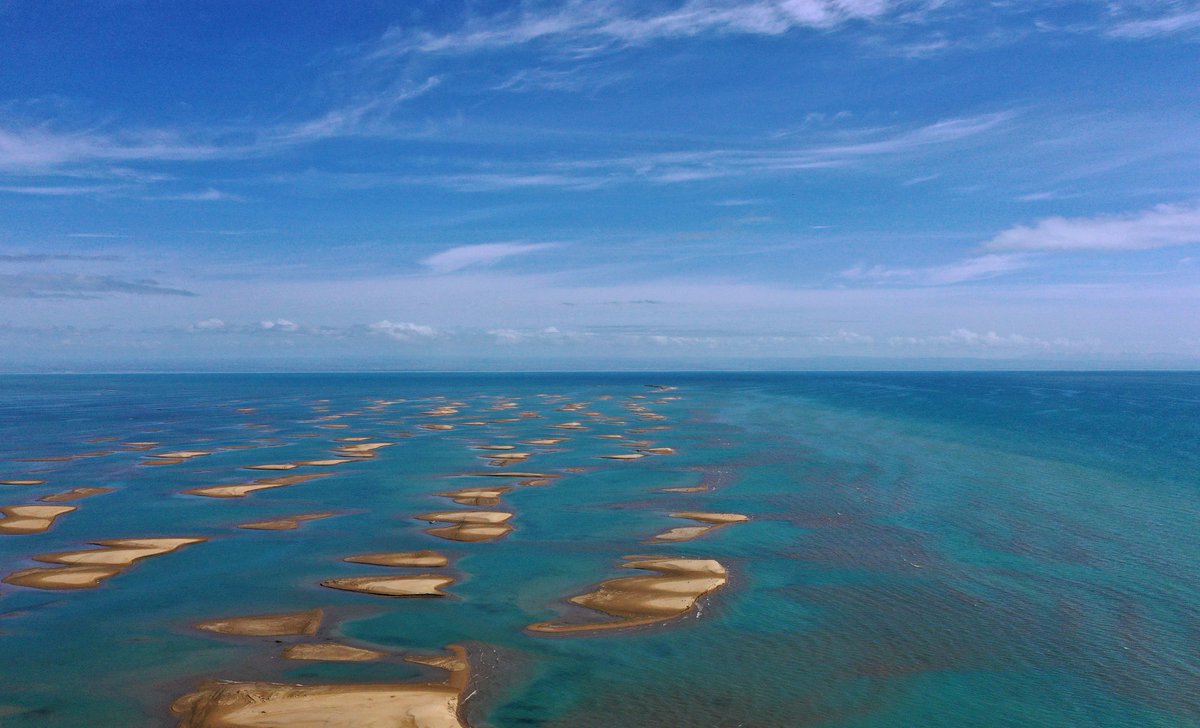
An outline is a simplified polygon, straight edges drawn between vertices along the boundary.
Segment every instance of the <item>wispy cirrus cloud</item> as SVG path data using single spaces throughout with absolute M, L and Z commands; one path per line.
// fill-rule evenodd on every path
M 1063 217 L 1051 217 L 1040 220 L 1032 225 L 1019 225 L 1006 230 L 984 244 L 983 249 L 991 251 L 1054 251 L 1059 252 L 1082 251 L 1117 251 L 1144 250 L 1200 243 L 1200 205 L 1192 204 L 1164 205 L 1132 214 L 1069 218 Z
M 554 44 L 574 57 L 584 57 L 615 48 L 645 44 L 656 40 L 714 35 L 780 35 L 797 28 L 826 29 L 853 21 L 877 21 L 889 16 L 901 21 L 912 19 L 924 9 L 942 4 L 936 0 L 707 0 L 691 0 L 666 6 L 627 2 L 571 0 L 551 7 L 522 4 L 515 10 L 491 16 L 470 16 L 461 29 L 442 34 L 399 28 L 388 31 L 374 55 L 389 56 L 414 54 L 460 54 L 538 43 Z
M 449 249 L 423 259 L 419 262 L 436 273 L 451 273 L 468 268 L 490 266 L 508 258 L 558 247 L 557 243 L 518 243 L 502 242 L 460 246 Z
M 860 265 L 842 271 L 841 276 L 848 280 L 899 285 L 922 285 L 929 286 L 948 285 L 993 278 L 1026 268 L 1029 264 L 1028 256 L 1019 254 L 989 254 L 940 265 L 921 267 L 891 267 L 880 265 L 868 267 Z
M 164 286 L 151 279 L 127 280 L 112 276 L 73 274 L 0 274 L 0 297 L 21 298 L 48 298 L 87 299 L 98 298 L 113 294 L 119 294 L 192 297 L 197 294 L 187 290 Z

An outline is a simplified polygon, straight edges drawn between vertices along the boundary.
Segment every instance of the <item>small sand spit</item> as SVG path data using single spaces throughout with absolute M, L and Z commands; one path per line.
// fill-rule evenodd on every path
M 725 513 L 691 512 L 676 512 L 669 515 L 674 518 L 681 518 L 700 522 L 708 525 L 679 527 L 673 528 L 654 537 L 653 541 L 664 542 L 677 542 L 688 541 L 707 534 L 722 527 L 735 523 L 745 522 L 750 519 L 743 514 Z
M 102 548 L 40 555 L 33 557 L 38 561 L 66 565 L 53 567 L 37 567 L 14 572 L 3 579 L 6 583 L 34 588 L 55 590 L 92 588 L 98 586 L 103 580 L 121 573 L 140 560 L 173 552 L 188 545 L 204 542 L 207 538 L 149 538 L 145 539 L 119 539 L 98 541 L 93 544 Z
M 428 550 L 420 551 L 396 552 L 383 552 L 351 556 L 344 558 L 345 562 L 392 567 L 409 567 L 438 568 L 447 566 L 449 562 L 447 557 L 435 551 Z
M 186 490 L 182 492 L 191 495 L 219 498 L 227 498 L 244 497 L 250 493 L 261 490 L 295 485 L 319 478 L 328 477 L 327 474 L 315 474 L 295 475 L 257 479 L 249 483 L 212 486 Z
M 700 597 L 723 587 L 727 581 L 727 571 L 718 561 L 705 559 L 679 559 L 628 557 L 622 567 L 658 572 L 654 575 L 617 578 L 602 583 L 594 591 L 570 598 L 571 603 L 617 617 L 617 621 L 582 623 L 541 622 L 528 626 L 529 630 L 536 633 L 573 633 L 626 628 L 659 623 L 682 615 L 693 610 Z
M 438 496 L 449 498 L 458 504 L 472 506 L 493 506 L 498 505 L 502 496 L 514 488 L 511 486 L 498 486 L 485 488 L 469 488 L 437 494 Z
M 0 534 L 7 535 L 20 535 L 46 532 L 59 517 L 78 508 L 73 506 L 26 505 L 0 507 Z
M 315 635 L 323 618 L 323 610 L 315 609 L 310 611 L 237 617 L 201 622 L 193 626 L 198 629 L 222 634 L 244 636 L 276 636 Z
M 445 575 L 427 574 L 407 576 L 395 576 L 391 575 L 337 578 L 322 581 L 321 585 L 329 588 L 388 597 L 442 597 L 447 595 L 440 589 L 451 584 L 456 580 Z
M 323 643 L 302 643 L 290 646 L 283 651 L 284 659 L 310 661 L 343 662 L 368 662 L 375 661 L 387 656 L 387 653 L 330 642 Z
M 458 716 L 460 700 L 469 678 L 469 669 L 451 673 L 447 683 L 350 684 L 346 685 L 285 685 L 262 682 L 206 682 L 196 691 L 178 698 L 171 706 L 172 712 L 180 718 L 179 728 L 466 728 Z M 465 663 L 466 655 L 462 647 L 450 646 L 451 651 Z
M 97 495 L 105 494 L 113 491 L 113 488 L 103 487 L 77 487 L 65 492 L 49 495 L 38 499 L 39 501 L 53 503 L 77 500 Z
M 338 514 L 331 512 L 326 512 L 322 513 L 306 514 L 285 517 L 280 519 L 243 524 L 239 525 L 237 528 L 255 530 L 292 530 L 297 528 L 304 522 L 332 517 Z

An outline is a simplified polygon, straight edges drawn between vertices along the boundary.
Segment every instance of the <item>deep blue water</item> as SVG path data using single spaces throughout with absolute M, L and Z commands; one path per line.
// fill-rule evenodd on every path
M 50 592 L 0 584 L 0 724 L 7 726 L 167 726 L 170 700 L 209 678 L 310 683 L 436 679 L 435 673 L 398 657 L 465 643 L 478 665 L 464 716 L 477 726 L 1200 726 L 1200 375 L 1183 373 L 673 374 L 540 375 L 129 375 L 0 377 L 0 479 L 46 479 L 44 486 L 0 486 L 0 507 L 22 504 L 77 486 L 108 486 L 115 492 L 81 500 L 45 534 L 0 535 L 0 575 L 37 565 L 29 557 L 120 537 L 205 536 L 210 541 L 141 563 L 92 590 Z M 702 600 L 700 613 L 659 626 L 593 636 L 545 638 L 523 631 L 530 623 L 564 616 L 563 599 L 623 573 L 614 566 L 627 554 L 672 554 L 718 559 L 731 571 L 729 586 Z M 414 514 L 458 507 L 433 494 L 467 485 L 454 474 L 485 468 L 472 445 L 565 435 L 571 439 L 515 467 L 563 474 L 550 486 L 517 488 L 503 499 L 517 530 L 495 543 L 456 543 L 428 536 Z M 324 634 L 396 653 L 398 658 L 360 665 L 284 661 L 273 639 L 216 637 L 189 627 L 199 619 L 319 607 L 328 611 Z M 435 548 L 453 557 L 451 597 L 443 600 L 391 600 L 321 588 L 321 579 L 380 571 L 340 561 L 349 553 Z M 180 494 L 185 489 L 271 476 L 244 465 L 330 458 L 335 439 L 354 435 L 397 443 L 374 458 L 324 470 L 329 477 L 240 499 L 212 499 Z M 675 510 L 732 511 L 753 519 L 683 544 L 647 544 L 648 538 L 682 522 L 666 515 Z M 595 456 L 619 451 L 605 433 L 647 438 L 678 453 L 621 463 Z M 248 531 L 236 524 L 313 511 L 340 513 L 293 531 Z M 423 409 L 463 401 L 452 432 L 420 430 Z M 506 416 L 489 408 L 500 396 L 545 416 L 473 427 L 463 423 Z M 146 455 L 193 448 L 214 454 L 151 468 Z M 646 403 L 663 421 L 631 420 L 628 403 Z M 112 448 L 112 454 L 63 461 L 21 462 Z M 556 410 L 564 402 L 588 402 L 596 418 Z M 548 425 L 582 419 L 591 429 L 561 432 Z M 702 493 L 662 493 L 659 488 L 712 485 Z M 122 448 L 130 440 L 161 443 L 149 452 Z M 352 412 L 333 430 L 319 416 Z M 629 429 L 660 424 L 671 429 L 629 435 Z M 679 388 L 661 395 L 644 387 L 650 382 Z

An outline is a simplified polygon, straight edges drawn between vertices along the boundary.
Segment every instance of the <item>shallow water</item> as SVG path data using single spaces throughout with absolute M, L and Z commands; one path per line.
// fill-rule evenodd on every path
M 30 557 L 112 538 L 201 535 L 210 541 L 142 562 L 89 591 L 45 591 L 0 584 L 0 725 L 11 726 L 173 726 L 169 703 L 207 678 L 315 683 L 441 680 L 438 671 L 401 661 L 402 656 L 465 643 L 475 660 L 476 677 L 463 715 L 477 726 L 1200 726 L 1200 542 L 1196 537 L 1200 455 L 1200 374 L 1064 374 L 592 375 L 164 375 L 0 377 L 0 479 L 45 479 L 44 486 L 0 486 L 0 506 L 27 504 L 77 486 L 108 486 L 115 492 L 81 500 L 45 534 L 0 536 L 0 575 L 37 565 Z M 661 625 L 585 636 L 538 636 L 523 630 L 536 621 L 589 616 L 563 600 L 630 571 L 615 568 L 628 553 L 716 558 L 731 571 L 727 587 L 701 599 L 699 611 Z M 452 477 L 491 469 L 470 446 L 560 435 L 571 439 L 508 469 L 562 474 L 545 487 L 517 487 L 501 500 L 516 530 L 496 542 L 458 543 L 428 535 L 415 514 L 464 508 L 433 494 L 474 485 L 514 485 L 509 479 Z M 190 628 L 203 619 L 325 607 L 324 636 L 395 653 L 395 658 L 360 664 L 285 661 L 276 639 L 218 636 Z M 390 599 L 322 588 L 324 578 L 418 571 L 342 563 L 352 553 L 434 549 L 452 557 L 448 599 Z M 244 466 L 331 458 L 336 438 L 357 436 L 397 443 L 360 462 L 274 473 Z M 736 512 L 752 518 L 686 543 L 646 543 L 654 535 L 689 522 L 666 516 L 676 510 Z M 188 489 L 311 471 L 330 476 L 233 500 L 183 495 Z M 659 425 L 670 429 L 627 435 L 678 451 L 629 462 L 596 457 L 630 450 L 594 435 Z M 244 531 L 237 524 L 321 511 L 339 512 L 291 531 Z M 149 466 L 148 454 L 195 449 L 214 453 L 176 464 Z M 418 413 L 456 400 L 466 404 L 457 415 L 429 418 Z M 512 417 L 521 410 L 544 416 L 476 427 L 461 422 Z M 665 420 L 641 421 L 625 408 L 642 402 Z M 108 449 L 114 453 L 65 461 L 19 462 Z M 441 433 L 416 427 L 428 421 L 460 423 Z M 488 411 L 502 396 L 521 402 L 515 410 Z M 162 443 L 147 452 L 122 448 L 130 440 Z M 547 426 L 575 419 L 590 430 L 553 430 Z M 572 401 L 604 417 L 556 410 Z M 713 487 L 701 493 L 659 492 L 703 483 Z M 654 392 L 647 382 L 677 386 L 677 391 Z

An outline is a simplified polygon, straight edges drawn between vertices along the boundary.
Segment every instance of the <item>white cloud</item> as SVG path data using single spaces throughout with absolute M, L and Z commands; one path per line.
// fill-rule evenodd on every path
M 895 268 L 877 265 L 868 268 L 860 265 L 841 272 L 842 277 L 858 281 L 886 282 L 913 285 L 947 285 L 976 280 L 992 278 L 1025 268 L 1028 264 L 1028 257 L 1020 254 L 990 254 L 941 265 L 915 268 Z
M 445 34 L 413 33 L 407 29 L 394 29 L 386 34 L 377 56 L 402 55 L 413 53 L 469 53 L 541 42 L 556 43 L 576 58 L 615 48 L 644 44 L 663 39 L 729 34 L 780 35 L 797 28 L 830 28 L 855 20 L 876 21 L 903 7 L 912 8 L 939 4 L 937 0 L 758 0 L 737 2 L 732 0 L 688 0 L 670 9 L 644 12 L 645 5 L 628 2 L 599 2 L 595 0 L 570 0 L 552 11 L 532 12 L 525 8 L 492 17 L 472 17 L 461 30 Z
M 419 261 L 424 265 L 437 273 L 449 273 L 472 267 L 490 266 L 507 258 L 556 247 L 554 243 L 488 243 L 454 247 Z
M 1099 346 L 1099 341 L 1074 339 L 1059 337 L 1049 339 L 1027 336 L 1015 333 L 1001 334 L 991 331 L 981 333 L 967 328 L 958 328 L 944 335 L 920 336 L 900 336 L 888 338 L 888 343 L 894 347 L 950 347 L 970 349 L 997 349 L 1034 350 L 1046 352 L 1063 351 L 1075 351 Z
M 1125 21 L 1117 24 L 1109 30 L 1109 34 L 1115 37 L 1138 39 L 1150 38 L 1165 35 L 1172 35 L 1200 29 L 1200 10 L 1191 10 L 1172 13 L 1159 17 Z
M 1019 225 L 1002 232 L 983 246 L 987 251 L 1075 251 L 1096 250 L 1107 251 L 1142 250 L 1191 244 L 1200 242 L 1200 205 L 1159 205 L 1151 209 L 1134 214 L 1080 218 L 1051 217 L 1041 220 L 1030 226 Z
M 271 331 L 275 331 L 287 333 L 293 333 L 297 332 L 301 329 L 300 325 L 292 321 L 283 318 L 274 320 L 262 320 L 259 325 L 262 330 Z
M 216 318 L 209 318 L 197 322 L 192 325 L 191 329 L 199 331 L 207 331 L 222 330 L 227 326 L 223 320 Z
M 840 329 L 836 334 L 828 335 L 823 335 L 815 337 L 817 342 L 829 344 L 873 344 L 875 340 L 874 336 L 861 334 L 856 332 Z
M 388 320 L 382 320 L 369 325 L 369 330 L 373 333 L 386 336 L 399 341 L 409 341 L 421 338 L 431 338 L 438 335 L 438 331 L 434 327 L 407 322 L 392 322 Z

